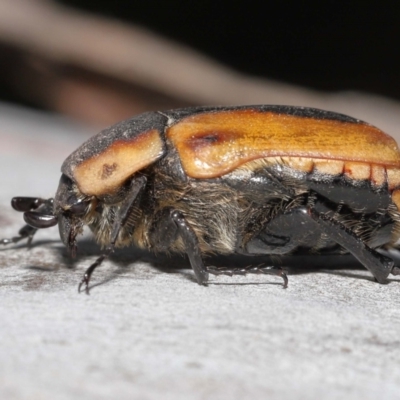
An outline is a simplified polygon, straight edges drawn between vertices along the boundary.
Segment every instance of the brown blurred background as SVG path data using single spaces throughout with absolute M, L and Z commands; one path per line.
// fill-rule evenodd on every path
M 46 110 L 53 110 L 96 126 L 106 125 L 143 111 L 201 104 L 277 103 L 300 105 L 315 105 L 309 97 L 321 95 L 318 91 L 336 92 L 346 90 L 363 91 L 400 99 L 398 56 L 400 45 L 399 7 L 396 1 L 380 3 L 360 1 L 311 3 L 295 1 L 263 1 L 243 2 L 203 0 L 199 2 L 176 1 L 84 0 L 0 0 L 0 100 Z

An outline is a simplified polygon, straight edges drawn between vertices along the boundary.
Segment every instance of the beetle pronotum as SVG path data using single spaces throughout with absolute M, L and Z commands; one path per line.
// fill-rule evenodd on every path
M 202 256 L 211 253 L 253 255 L 339 254 L 350 253 L 369 270 L 378 282 L 383 283 L 390 273 L 399 274 L 400 270 L 389 255 L 400 235 L 400 151 L 392 138 L 373 126 L 345 115 L 309 108 L 281 106 L 242 106 L 238 107 L 201 107 L 146 113 L 112 126 L 90 139 L 70 155 L 63 163 L 60 183 L 54 200 L 26 197 L 14 197 L 11 204 L 15 210 L 24 212 L 25 225 L 15 238 L 1 240 L 2 244 L 15 243 L 24 238 L 30 241 L 38 229 L 58 225 L 61 239 L 74 256 L 76 249 L 76 237 L 87 224 L 105 251 L 88 269 L 79 287 L 84 284 L 87 292 L 92 271 L 118 247 L 134 244 L 144 249 L 186 253 L 199 284 L 206 284 L 209 273 L 218 274 L 268 273 L 282 276 L 287 284 L 287 278 L 281 269 L 262 266 L 241 269 L 205 267 Z

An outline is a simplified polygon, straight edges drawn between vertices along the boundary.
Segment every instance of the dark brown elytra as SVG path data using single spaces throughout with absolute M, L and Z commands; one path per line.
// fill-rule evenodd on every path
M 90 278 L 94 270 L 119 247 L 133 245 L 156 252 L 176 252 L 186 254 L 199 284 L 207 284 L 209 274 L 230 276 L 260 273 L 280 276 L 287 287 L 287 278 L 281 267 L 288 259 L 309 260 L 327 257 L 340 259 L 346 254 L 352 254 L 382 284 L 390 274 L 400 274 L 393 255 L 397 250 L 396 243 L 400 236 L 400 152 L 394 140 L 378 129 L 362 121 L 343 115 L 311 108 L 280 106 L 243 106 L 239 107 L 201 107 L 146 113 L 110 127 L 90 139 L 68 157 L 62 165 L 62 175 L 54 200 L 16 196 L 12 201 L 13 209 L 24 213 L 25 223 L 18 236 L 0 241 L 4 245 L 27 239 L 29 243 L 38 229 L 58 225 L 61 239 L 73 255 L 77 251 L 77 237 L 87 224 L 104 250 L 98 259 L 88 268 L 80 285 L 88 294 Z M 275 265 L 258 264 L 239 268 L 204 266 L 203 257 L 210 254 L 247 256 L 250 264 L 260 256 L 274 257 Z

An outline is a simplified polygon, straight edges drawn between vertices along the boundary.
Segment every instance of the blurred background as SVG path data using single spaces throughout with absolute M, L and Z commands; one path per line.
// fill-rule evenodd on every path
M 191 282 L 192 273 L 170 258 L 143 256 L 130 249 L 119 252 L 94 273 L 92 296 L 77 295 L 76 288 L 86 268 L 99 256 L 100 250 L 87 238 L 80 239 L 78 258 L 71 262 L 55 228 L 40 230 L 29 252 L 20 244 L 0 247 L 0 399 L 77 399 L 81 400 L 126 399 L 279 399 L 398 399 L 400 391 L 399 343 L 400 311 L 393 299 L 399 298 L 399 281 L 377 286 L 366 271 L 343 268 L 335 270 L 306 268 L 291 275 L 289 289 L 282 290 L 279 280 L 253 276 L 243 280 L 218 277 L 207 289 Z M 400 140 L 400 88 L 398 54 L 400 47 L 399 2 L 345 1 L 241 1 L 67 0 L 0 0 L 0 239 L 15 236 L 22 223 L 22 216 L 10 208 L 12 196 L 54 196 L 58 183 L 62 161 L 88 137 L 108 125 L 141 112 L 197 105 L 260 104 L 285 104 L 316 107 L 340 112 L 368 121 Z
M 339 2 L 259 1 L 247 2 L 226 0 L 193 2 L 182 1 L 86 0 L 0 0 L 0 101 L 59 113 L 93 126 L 104 126 L 143 111 L 203 104 L 285 104 L 317 106 L 351 114 L 356 92 L 370 93 L 379 102 L 379 95 L 395 101 L 400 98 L 400 83 L 397 57 L 400 46 L 399 8 L 396 1 L 382 3 L 359 1 Z M 368 119 L 368 113 L 355 111 L 357 117 Z

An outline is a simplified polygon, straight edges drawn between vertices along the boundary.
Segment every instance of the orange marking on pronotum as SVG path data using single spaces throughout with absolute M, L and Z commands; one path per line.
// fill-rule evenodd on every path
M 84 161 L 76 167 L 73 172 L 76 181 L 81 192 L 87 195 L 100 195 L 112 193 L 122 185 L 130 176 L 154 162 L 163 154 L 163 143 L 159 131 L 154 129 L 143 133 L 130 140 L 118 140 L 114 142 L 107 148 L 103 152 Z

